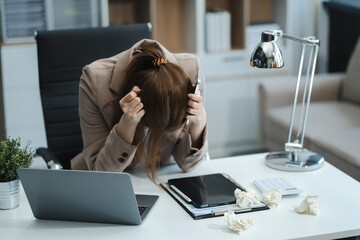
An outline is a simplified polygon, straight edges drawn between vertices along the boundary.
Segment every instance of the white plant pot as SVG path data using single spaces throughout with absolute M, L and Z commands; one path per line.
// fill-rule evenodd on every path
M 0 210 L 4 210 L 13 209 L 19 206 L 19 179 L 8 182 L 0 182 Z

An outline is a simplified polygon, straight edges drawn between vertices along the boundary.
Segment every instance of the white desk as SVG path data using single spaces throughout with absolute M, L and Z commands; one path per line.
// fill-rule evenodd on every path
M 264 165 L 264 154 L 257 154 L 230 158 L 216 159 L 202 163 L 194 172 L 183 174 L 176 165 L 162 168 L 157 175 L 163 180 L 173 177 L 208 173 L 223 172 L 230 174 L 235 180 L 247 187 L 252 187 L 252 181 L 256 178 L 285 176 L 305 191 L 299 196 L 283 198 L 278 207 L 263 211 L 249 213 L 237 214 L 236 218 L 250 217 L 254 218 L 254 225 L 239 236 L 235 233 L 228 229 L 223 217 L 198 220 L 194 220 L 162 189 L 153 184 L 140 170 L 135 172 L 132 177 L 135 193 L 152 194 L 158 194 L 160 198 L 141 226 L 134 226 L 40 220 L 34 218 L 23 190 L 20 194 L 20 206 L 13 210 L 0 211 L 0 239 L 132 239 L 222 239 L 333 239 L 360 235 L 360 183 L 351 178 L 327 163 L 321 169 L 311 172 L 300 173 L 284 172 L 271 169 Z M 296 214 L 294 210 L 307 194 L 320 194 L 319 204 L 320 214 L 317 216 Z

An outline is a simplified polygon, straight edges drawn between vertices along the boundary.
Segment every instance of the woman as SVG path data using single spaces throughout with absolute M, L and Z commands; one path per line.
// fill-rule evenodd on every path
M 108 171 L 116 171 L 121 172 L 141 163 L 148 176 L 153 180 L 156 175 L 156 169 L 162 164 L 167 164 L 176 162 L 183 171 L 190 171 L 202 160 L 207 150 L 207 139 L 206 114 L 203 103 L 204 89 L 204 80 L 198 94 L 193 94 L 199 66 L 198 58 L 190 54 L 172 54 L 156 41 L 150 40 L 142 40 L 129 49 L 113 57 L 96 61 L 84 67 L 79 87 L 79 113 L 84 146 L 83 151 L 70 162 L 73 169 Z M 186 124 L 186 119 L 190 120 L 190 124 Z

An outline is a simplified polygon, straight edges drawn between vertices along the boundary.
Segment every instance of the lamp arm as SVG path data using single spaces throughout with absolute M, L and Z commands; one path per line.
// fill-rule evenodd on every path
M 306 107 L 304 120 L 302 128 L 302 136 L 301 143 L 303 146 L 305 132 L 307 123 L 307 118 L 309 107 L 312 90 L 313 83 L 315 72 L 316 64 L 319 48 L 319 46 L 315 46 L 315 53 L 311 55 L 313 56 L 311 60 L 312 60 L 311 64 L 312 62 L 310 77 L 310 82 L 308 90 Z
M 313 36 L 305 38 L 299 38 L 288 35 L 284 33 L 281 33 L 283 34 L 279 37 L 281 37 L 291 40 L 299 42 L 303 44 L 310 45 L 320 45 L 320 41 L 314 37 Z
M 288 138 L 288 142 L 286 143 L 291 143 L 292 133 L 296 109 L 298 96 L 300 86 L 301 78 L 302 71 L 306 47 L 307 46 L 303 45 L 302 51 L 299 68 L 297 80 L 296 85 L 294 98 L 293 103 L 291 116 L 289 129 Z M 298 146 L 296 147 L 301 148 L 304 146 L 300 145 L 302 146 Z
M 312 47 L 309 59 L 307 71 L 306 80 L 304 88 L 305 90 L 303 93 L 302 103 L 301 108 L 300 121 L 299 125 L 300 126 L 305 128 L 304 123 L 305 118 L 307 118 L 307 112 L 305 115 L 305 101 L 307 98 L 308 91 L 306 90 L 308 89 L 310 76 L 311 66 L 312 61 L 314 61 L 314 47 Z M 301 129 L 299 126 L 296 138 L 297 139 L 301 138 L 300 137 L 300 132 L 302 132 L 301 141 L 301 145 L 303 145 L 304 129 Z M 305 46 L 304 44 L 303 46 Z
M 294 142 L 291 141 L 292 137 L 292 131 L 297 103 L 298 94 L 299 90 L 299 87 L 301 80 L 303 61 L 303 57 L 304 59 L 306 45 L 303 43 L 303 49 L 301 57 L 298 75 L 293 105 L 292 108 L 292 112 L 291 116 L 289 133 L 288 137 L 288 141 L 285 145 L 285 150 L 291 152 L 298 151 L 302 151 L 303 149 L 304 138 L 307 122 L 308 113 L 313 82 L 315 73 L 316 63 L 319 47 L 318 45 L 311 45 L 311 51 L 307 73 L 306 81 L 303 96 L 301 107 L 301 112 L 298 124 L 298 132 L 296 138 Z M 299 139 L 301 130 L 301 140 Z M 296 159 L 293 160 L 297 161 Z

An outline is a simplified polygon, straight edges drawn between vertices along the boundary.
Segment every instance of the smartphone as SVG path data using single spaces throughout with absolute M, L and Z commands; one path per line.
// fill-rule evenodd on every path
M 198 93 L 200 91 L 201 79 L 201 72 L 199 67 L 198 72 L 198 76 L 194 92 L 194 94 Z M 186 121 L 186 126 L 189 125 L 190 122 L 188 118 Z
M 195 88 L 194 94 L 198 93 L 200 91 L 201 79 L 201 72 L 199 68 L 198 71 L 198 76 Z

